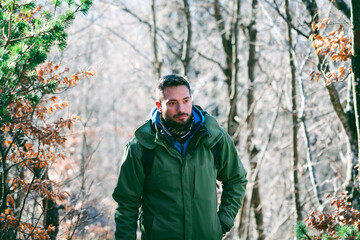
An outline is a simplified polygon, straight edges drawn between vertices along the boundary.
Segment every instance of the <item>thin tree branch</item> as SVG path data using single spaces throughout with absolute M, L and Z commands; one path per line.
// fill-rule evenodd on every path
M 144 20 L 137 15 L 129 9 L 128 8 L 124 6 L 123 8 L 122 6 L 122 10 L 125 12 L 126 12 L 139 21 L 139 22 L 144 24 L 149 27 L 150 30 L 152 26 L 148 21 Z
M 25 207 L 26 201 L 31 191 L 30 191 L 33 184 L 35 180 L 35 175 L 34 175 L 30 184 L 29 184 L 27 193 L 23 200 L 22 207 L 19 213 L 18 221 L 17 222 L 15 228 L 16 229 L 15 232 L 14 236 L 16 236 L 18 231 L 18 227 L 21 220 L 22 214 Z
M 272 4 L 267 0 L 264 1 L 269 4 L 278 14 L 287 24 L 290 24 L 291 28 L 292 28 L 300 35 L 306 37 L 304 38 L 309 38 L 310 35 L 305 33 L 304 33 L 296 27 L 290 22 L 286 19 L 286 18 L 281 12 L 278 5 L 275 0 L 273 1 L 274 5 Z
M 250 193 L 250 196 L 248 200 L 251 204 L 253 192 L 256 181 L 257 181 L 259 172 L 264 161 L 264 158 L 267 151 L 268 146 L 271 140 L 276 121 L 279 114 L 280 106 L 280 104 L 284 90 L 283 88 L 282 88 L 278 98 L 278 102 L 276 111 L 273 116 L 266 141 L 263 148 L 262 148 L 260 156 L 257 162 L 256 168 L 252 172 L 249 183 L 247 188 Z M 281 85 L 279 86 L 284 86 L 285 78 L 284 79 Z M 250 214 L 251 208 L 249 208 L 248 216 L 250 216 Z
M 237 139 L 240 135 L 242 129 L 247 122 L 249 118 L 253 112 L 258 102 L 260 102 L 260 101 L 265 93 L 267 89 L 268 88 L 264 87 L 262 92 L 256 95 L 258 96 L 256 100 L 254 100 L 250 107 L 249 107 L 244 120 L 238 127 L 234 135 L 234 139 Z M 267 87 L 269 87 L 271 84 L 270 77 L 268 83 Z
M 133 43 L 129 42 L 126 38 L 123 37 L 112 29 L 113 28 L 107 27 L 104 28 L 106 29 L 117 37 L 124 41 L 126 43 L 135 51 L 141 56 L 149 62 L 152 63 L 152 60 L 147 57 L 149 56 L 144 55 L 143 52 L 142 52 L 138 49 L 136 47 Z
M 298 82 L 300 91 L 300 100 L 301 98 L 300 104 L 299 119 L 301 123 L 303 131 L 303 135 L 306 148 L 306 157 L 309 174 L 313 189 L 314 195 L 319 206 L 320 206 L 324 203 L 323 202 L 320 192 L 319 186 L 317 180 L 316 173 L 314 168 L 312 156 L 311 147 L 308 131 L 306 123 L 305 107 L 306 101 L 306 95 L 304 90 L 304 86 L 303 79 L 301 76 L 298 78 Z M 309 55 L 311 54 L 311 50 L 310 49 L 307 55 L 307 56 L 300 67 L 299 72 L 303 72 L 304 67 Z
M 225 73 L 225 70 L 221 64 L 221 63 L 212 58 L 209 57 L 198 51 L 194 52 L 197 54 L 198 54 L 198 55 L 206 60 L 207 60 L 217 65 L 218 65 L 218 67 L 223 71 L 221 72 Z

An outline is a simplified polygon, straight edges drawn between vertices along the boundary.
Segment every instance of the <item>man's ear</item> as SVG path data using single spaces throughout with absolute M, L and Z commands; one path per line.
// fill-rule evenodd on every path
M 162 111 L 161 104 L 159 100 L 155 101 L 156 106 L 159 112 L 162 113 Z

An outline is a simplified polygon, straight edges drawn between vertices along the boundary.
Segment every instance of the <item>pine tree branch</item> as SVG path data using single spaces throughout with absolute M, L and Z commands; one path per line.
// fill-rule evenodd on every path
M 15 5 L 16 0 L 14 0 L 12 6 L 11 11 L 9 15 L 8 26 L 8 34 L 9 35 L 5 36 L 6 42 L 5 41 L 4 49 L 8 48 L 7 47 L 10 43 L 10 41 L 12 33 L 12 26 L 11 28 L 12 17 Z M 5 25 L 4 23 L 4 27 L 5 29 Z
M 298 225 L 298 227 L 301 231 L 303 235 L 305 235 L 308 240 L 312 240 L 312 239 L 307 233 L 305 226 L 301 224 L 302 225 Z

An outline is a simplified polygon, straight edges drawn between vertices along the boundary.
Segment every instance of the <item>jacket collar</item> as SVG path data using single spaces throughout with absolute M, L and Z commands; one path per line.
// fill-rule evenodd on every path
M 135 136 L 138 140 L 140 144 L 147 148 L 151 149 L 156 148 L 157 144 L 155 140 L 160 138 L 161 126 L 157 122 L 160 114 L 155 107 L 151 112 L 150 119 L 146 121 L 146 123 L 139 127 L 135 132 Z M 194 115 L 195 123 L 199 123 L 200 121 L 199 128 L 204 128 L 209 134 L 204 143 L 209 146 L 214 145 L 219 139 L 222 134 L 222 131 L 226 131 L 220 127 L 214 117 L 210 116 L 209 114 L 205 114 L 199 106 L 194 106 L 192 111 Z

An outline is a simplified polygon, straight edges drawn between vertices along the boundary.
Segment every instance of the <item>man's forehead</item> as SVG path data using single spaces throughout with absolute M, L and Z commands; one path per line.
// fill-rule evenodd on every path
M 182 85 L 178 86 L 164 87 L 164 100 L 170 100 L 172 99 L 176 100 L 180 99 L 189 98 L 191 97 L 189 90 L 186 85 Z

